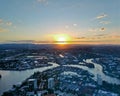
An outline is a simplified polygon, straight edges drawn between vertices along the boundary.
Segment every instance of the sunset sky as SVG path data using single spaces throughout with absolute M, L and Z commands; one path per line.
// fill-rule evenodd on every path
M 66 41 L 69 41 L 69 43 L 90 44 L 120 44 L 120 0 L 0 0 L 0 43 L 50 43 L 61 39 L 65 40 L 64 39 L 59 36 L 63 35 L 63 37 L 67 38 Z

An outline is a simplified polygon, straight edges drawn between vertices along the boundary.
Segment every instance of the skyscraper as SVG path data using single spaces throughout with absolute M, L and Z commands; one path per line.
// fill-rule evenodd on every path
M 35 79 L 29 79 L 28 82 L 29 87 L 31 87 L 33 89 L 37 89 L 37 80 Z
M 48 81 L 48 89 L 54 89 L 54 78 L 49 78 Z
M 102 79 L 100 74 L 97 74 L 97 81 L 98 85 L 102 85 Z

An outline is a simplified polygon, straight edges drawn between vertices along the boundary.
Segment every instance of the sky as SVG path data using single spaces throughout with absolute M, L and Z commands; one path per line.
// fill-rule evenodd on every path
M 68 40 L 72 43 L 87 44 L 120 44 L 120 0 L 0 0 L 0 43 L 49 43 L 55 41 L 54 36 L 63 34 L 67 35 L 72 39 Z

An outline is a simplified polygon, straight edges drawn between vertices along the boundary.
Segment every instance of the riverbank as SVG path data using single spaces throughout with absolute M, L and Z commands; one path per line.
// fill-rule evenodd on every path
M 51 64 L 43 64 L 43 65 L 31 67 L 19 68 L 0 68 L 0 70 L 7 71 L 22 71 L 29 70 L 37 68 L 48 67 L 53 65 Z
M 9 91 L 4 93 L 5 94 L 14 94 L 15 96 L 21 94 L 23 95 L 21 96 L 25 96 L 31 92 L 33 92 L 30 94 L 36 95 L 34 94 L 38 95 L 38 93 L 44 94 L 42 93 L 44 92 L 48 92 L 45 94 L 49 94 L 48 82 L 52 77 L 54 81 L 51 81 L 55 84 L 53 89 L 52 90 L 53 93 L 57 91 L 65 92 L 73 94 L 78 94 L 75 96 L 81 96 L 83 94 L 88 94 L 93 96 L 93 94 L 99 94 L 96 92 L 103 89 L 106 90 L 106 89 L 109 91 L 104 91 L 112 94 L 120 94 L 119 89 L 118 91 L 119 85 L 114 84 L 110 84 L 104 81 L 102 85 L 98 85 L 92 78 L 92 77 L 89 72 L 81 68 L 77 67 L 69 66 L 70 65 L 66 66 L 60 66 L 53 68 L 45 70 L 41 72 L 35 72 L 29 77 L 20 84 L 12 86 L 14 87 L 13 89 Z M 35 89 L 33 86 L 31 89 L 31 84 L 34 84 L 32 83 L 31 82 L 30 86 L 28 82 L 31 80 L 37 81 Z M 116 95 L 114 96 L 119 96 L 117 95 Z M 112 91 L 111 89 L 112 87 Z M 57 94 L 59 94 L 58 92 Z M 4 94 L 3 96 L 5 96 Z M 57 83 L 54 83 L 55 82 Z M 116 93 L 113 93 L 114 92 Z
M 50 62 L 47 64 L 52 64 L 52 66 L 49 66 L 38 68 L 28 70 L 20 71 L 0 71 L 0 72 L 2 75 L 2 77 L 0 81 L 0 86 L 1 92 L 7 91 L 7 90 L 11 89 L 12 86 L 18 84 L 20 82 L 22 82 L 28 78 L 33 74 L 38 71 L 42 72 L 49 69 L 56 67 L 60 66 L 61 65 L 54 63 Z M 72 67 L 71 70 L 72 71 L 79 70 L 74 68 L 77 67 L 75 68 L 79 68 L 87 71 L 91 74 L 92 78 L 96 81 L 97 80 L 96 76 L 98 75 L 96 74 L 100 74 L 103 81 L 105 81 L 109 83 L 115 84 L 117 84 L 115 85 L 120 84 L 120 80 L 118 80 L 115 78 L 110 77 L 104 74 L 102 70 L 103 70 L 101 65 L 93 62 L 92 63 L 93 59 L 88 59 L 84 62 L 89 63 L 90 63 L 94 64 L 95 68 L 89 68 L 86 66 L 77 65 L 73 64 L 71 65 L 67 65 L 68 67 Z M 81 75 L 81 77 L 84 77 L 84 75 Z M 62 69 L 61 73 L 63 71 Z M 4 85 L 4 90 L 3 88 Z
M 95 66 L 95 68 L 90 72 L 94 71 L 96 75 L 97 74 L 100 74 L 103 80 L 104 80 L 109 83 L 118 84 L 120 84 L 120 79 L 117 78 L 110 75 L 105 74 L 103 68 L 105 68 L 101 65 L 103 64 L 95 63 L 94 60 L 96 59 L 87 59 L 86 62 L 89 62 L 94 64 Z
M 97 58 L 93 60 L 94 63 L 97 63 L 103 67 L 102 70 L 104 74 L 108 75 L 109 76 L 113 77 L 114 78 L 120 79 L 120 74 L 119 73 L 120 73 L 120 68 L 119 67 L 120 65 L 118 64 L 118 65 L 115 65 L 113 62 L 109 62 L 106 60 L 105 62 L 103 59 Z M 112 70 L 111 70 L 111 67 L 112 67 Z M 106 62 L 107 62 L 107 63 Z M 114 68 L 113 68 L 114 67 Z M 113 70 L 114 69 L 114 70 Z
M 48 62 L 48 64 L 52 64 L 52 66 L 43 67 L 32 69 L 21 71 L 14 71 L 4 70 L 0 70 L 0 75 L 1 73 L 2 77 L 0 81 L 0 96 L 2 95 L 2 93 L 11 89 L 13 85 L 19 84 L 20 83 L 24 81 L 25 80 L 27 80 L 25 79 L 29 77 L 35 72 L 40 71 L 41 72 L 46 70 L 49 69 L 59 66 L 58 64 L 50 62 Z

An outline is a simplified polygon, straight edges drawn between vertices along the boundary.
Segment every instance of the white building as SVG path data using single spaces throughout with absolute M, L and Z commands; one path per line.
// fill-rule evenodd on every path
M 48 89 L 54 89 L 54 78 L 49 78 L 48 81 Z

